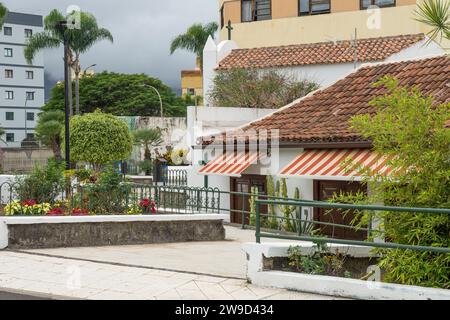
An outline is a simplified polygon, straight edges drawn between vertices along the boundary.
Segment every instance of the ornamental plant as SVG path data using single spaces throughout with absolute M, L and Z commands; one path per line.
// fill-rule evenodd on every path
M 52 206 L 48 203 L 43 203 L 39 204 L 34 200 L 27 200 L 20 202 L 19 200 L 15 200 L 10 203 L 6 205 L 4 211 L 6 216 L 23 215 L 31 216 L 38 215 L 46 215 L 50 210 Z
M 450 115 L 450 103 L 437 104 L 432 96 L 425 96 L 416 88 L 400 87 L 396 79 L 385 77 L 374 85 L 386 88 L 388 92 L 383 96 L 375 98 L 369 103 L 377 108 L 377 114 L 355 116 L 351 122 L 352 128 L 363 137 L 372 141 L 374 151 L 390 159 L 387 163 L 395 174 L 387 176 L 363 169 L 364 183 L 370 185 L 371 193 L 364 199 L 349 195 L 335 196 L 334 202 L 350 201 L 354 203 L 382 203 L 393 206 L 443 208 L 450 208 L 450 130 L 444 126 Z M 418 246 L 450 247 L 450 216 L 441 214 L 406 213 L 393 212 L 361 212 L 361 219 L 358 225 L 370 223 L 372 216 L 383 223 L 377 228 L 382 230 L 373 236 L 383 237 L 394 243 Z M 386 271 L 385 280 L 410 285 L 450 288 L 450 254 L 397 249 L 379 250 L 381 255 L 380 266 Z
M 70 123 L 71 158 L 75 161 L 82 161 L 90 163 L 98 170 L 104 165 L 114 161 L 118 161 L 128 159 L 131 154 L 133 141 L 127 125 L 124 121 L 110 114 L 103 113 L 98 110 L 96 112 L 79 116 L 74 116 Z

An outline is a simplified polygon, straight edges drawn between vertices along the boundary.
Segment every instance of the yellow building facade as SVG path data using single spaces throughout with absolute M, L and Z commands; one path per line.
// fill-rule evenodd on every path
M 220 8 L 220 40 L 228 39 L 227 24 L 229 20 L 233 26 L 232 39 L 241 48 L 250 48 L 331 41 L 348 40 L 355 38 L 371 38 L 409 34 L 426 33 L 430 30 L 423 24 L 414 20 L 414 11 L 421 0 L 280 0 L 219 0 Z M 440 45 L 445 48 L 449 48 L 449 43 L 446 41 Z M 373 7 L 376 3 L 381 7 Z
M 187 95 L 199 97 L 203 96 L 202 81 L 202 75 L 201 70 L 197 69 L 198 70 L 185 70 L 181 71 L 181 79 L 182 95 L 185 96 Z

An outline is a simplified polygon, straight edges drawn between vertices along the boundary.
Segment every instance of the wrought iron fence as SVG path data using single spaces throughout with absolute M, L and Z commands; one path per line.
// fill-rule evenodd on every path
M 353 225 L 319 221 L 312 215 L 306 216 L 303 211 L 304 208 L 321 208 L 329 210 L 341 210 L 341 214 L 345 214 L 345 210 L 356 210 L 368 212 L 382 211 L 387 212 L 402 212 L 414 214 L 443 214 L 450 215 L 450 209 L 420 208 L 408 208 L 387 206 L 355 205 L 302 200 L 250 193 L 221 191 L 217 188 L 198 188 L 182 186 L 168 186 L 127 183 L 123 183 L 113 188 L 94 184 L 76 185 L 60 189 L 51 190 L 45 195 L 47 199 L 20 199 L 17 184 L 7 182 L 0 185 L 1 214 L 28 215 L 38 215 L 49 214 L 52 209 L 54 214 L 65 212 L 65 214 L 98 214 L 102 215 L 123 214 L 141 214 L 228 213 L 240 216 L 242 228 L 255 227 L 256 241 L 260 242 L 261 238 L 271 238 L 310 241 L 321 241 L 327 243 L 347 244 L 381 248 L 406 249 L 450 253 L 450 248 L 426 246 L 415 246 L 393 243 L 340 239 L 333 237 L 325 237 L 316 231 L 323 227 L 342 228 L 366 233 L 369 240 L 374 233 L 383 233 L 370 224 L 366 227 L 357 227 Z M 243 204 L 239 209 L 229 205 L 233 197 Z
M 187 186 L 187 170 L 183 169 L 171 169 L 167 166 L 164 171 L 164 184 L 168 186 Z
M 272 231 L 262 231 L 262 220 L 266 215 L 261 213 L 261 207 L 271 205 L 292 206 L 300 209 L 295 211 L 300 213 L 295 218 L 278 217 L 281 219 L 287 219 L 299 225 L 306 222 L 315 225 L 325 225 L 337 228 L 345 228 L 357 231 L 366 231 L 370 240 L 372 233 L 377 232 L 382 235 L 384 231 L 373 229 L 369 223 L 368 228 L 362 228 L 352 225 L 347 225 L 310 220 L 308 221 L 302 218 L 301 213 L 301 208 L 308 207 L 340 210 L 341 214 L 345 214 L 349 210 L 355 210 L 367 212 L 375 212 L 379 211 L 388 212 L 401 212 L 415 214 L 442 214 L 450 216 L 450 209 L 430 208 L 414 208 L 387 206 L 365 205 L 357 205 L 337 203 L 332 203 L 316 201 L 289 201 L 269 200 L 255 199 L 256 206 L 255 233 L 257 243 L 261 243 L 261 238 L 269 238 L 306 241 L 340 244 L 355 245 L 375 248 L 396 249 L 404 249 L 442 253 L 450 253 L 450 249 L 447 247 L 410 245 L 388 242 L 362 241 L 354 240 L 330 238 L 312 234 L 307 235 L 303 234 L 301 228 L 298 229 L 298 234 L 282 234 Z

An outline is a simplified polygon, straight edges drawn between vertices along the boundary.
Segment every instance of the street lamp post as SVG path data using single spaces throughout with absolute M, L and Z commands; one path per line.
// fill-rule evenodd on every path
M 70 126 L 69 128 L 70 121 L 70 117 L 69 94 L 69 86 L 71 85 L 69 82 L 69 65 L 68 61 L 70 52 L 69 51 L 68 41 L 66 33 L 67 25 L 67 21 L 60 21 L 58 24 L 59 28 L 61 28 L 63 32 L 64 52 L 64 69 L 65 91 L 65 152 L 66 168 L 67 170 L 71 169 L 70 154 Z
M 89 69 L 94 67 L 98 65 L 97 64 L 93 64 L 84 69 L 83 74 L 83 76 L 87 74 L 86 73 L 88 70 Z
M 161 96 L 159 92 L 155 87 L 148 84 L 144 84 L 141 86 L 152 88 L 157 94 L 159 98 L 160 102 L 160 113 L 162 119 L 163 117 L 163 104 Z

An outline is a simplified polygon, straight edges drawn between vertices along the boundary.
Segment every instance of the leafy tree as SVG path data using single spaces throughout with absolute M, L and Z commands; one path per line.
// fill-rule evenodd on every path
M 37 139 L 41 141 L 45 145 L 51 148 L 53 152 L 56 159 L 60 160 L 62 159 L 61 152 L 61 146 L 62 140 L 61 133 L 64 127 L 65 115 L 63 111 L 57 110 L 51 110 L 44 112 L 40 113 L 35 130 Z
M 31 64 L 37 53 L 48 48 L 57 48 L 64 45 L 64 38 L 68 39 L 69 50 L 70 52 L 68 62 L 70 68 L 74 70 L 77 79 L 76 84 L 76 99 L 78 108 L 79 95 L 77 91 L 79 87 L 78 83 L 80 71 L 80 55 L 88 50 L 97 42 L 104 39 L 112 41 L 112 36 L 108 30 L 98 27 L 95 17 L 89 13 L 83 12 L 80 13 L 80 28 L 61 28 L 58 24 L 62 21 L 70 19 L 75 12 L 69 14 L 66 16 L 54 8 L 44 19 L 44 31 L 33 35 L 29 40 L 25 48 L 24 53 L 27 62 Z M 69 101 L 71 113 L 73 111 L 72 106 L 72 87 L 70 87 Z M 68 82 L 72 83 L 71 78 Z M 71 77 L 71 71 L 68 76 Z
M 4 4 L 0 2 L 0 28 L 3 25 L 4 21 L 5 18 L 8 12 L 8 9 L 3 5 Z
M 419 4 L 415 12 L 415 20 L 423 23 L 432 28 L 428 34 L 430 38 L 429 42 L 438 38 L 442 41 L 442 36 L 450 41 L 450 2 L 447 0 L 427 0 L 420 4 Z
M 267 108 L 278 108 L 290 103 L 297 99 L 302 97 L 319 87 L 316 83 L 306 80 L 299 81 L 294 78 L 284 75 L 276 71 L 262 71 L 254 69 L 240 69 L 236 68 L 217 73 L 213 81 L 213 87 L 208 93 L 216 106 L 227 107 Z
M 160 101 L 155 91 L 149 88 L 144 87 L 143 84 L 148 84 L 154 86 L 160 93 L 162 97 L 164 113 L 165 116 L 186 116 L 186 106 L 183 100 L 177 96 L 172 90 L 158 79 L 142 74 L 123 74 L 117 73 L 104 72 L 80 78 L 80 113 L 93 113 L 97 108 L 106 113 L 110 113 L 117 116 L 160 116 Z M 59 83 L 52 89 L 50 99 L 47 104 L 43 107 L 43 110 L 64 110 L 64 84 Z
M 203 50 L 209 36 L 213 38 L 219 27 L 216 22 L 212 22 L 205 25 L 198 23 L 191 25 L 185 33 L 178 36 L 172 40 L 170 48 L 170 53 L 173 54 L 176 50 L 180 49 L 184 49 L 189 51 L 195 54 L 201 65 L 203 60 Z
M 450 208 L 450 130 L 444 127 L 450 113 L 450 103 L 436 104 L 431 96 L 423 96 L 417 88 L 400 88 L 397 80 L 385 76 L 376 86 L 386 86 L 389 91 L 387 95 L 373 99 L 370 103 L 378 109 L 375 115 L 356 115 L 351 122 L 352 126 L 362 137 L 372 140 L 374 151 L 390 159 L 387 163 L 392 169 L 392 175 L 388 176 L 372 172 L 366 168 L 360 168 L 366 184 L 370 185 L 371 191 L 368 198 L 355 201 L 349 195 L 337 196 L 335 200 L 350 200 L 361 203 L 383 203 L 394 206 Z M 373 213 L 362 213 L 360 225 L 369 223 L 372 214 L 378 220 L 383 222 L 381 226 L 382 233 L 373 235 L 384 237 L 395 243 L 412 245 L 450 247 L 450 219 L 449 215 L 389 212 Z M 381 256 L 380 266 L 386 270 L 386 280 L 403 284 L 450 288 L 450 255 L 448 254 L 396 249 L 394 250 L 380 250 Z
M 107 164 L 113 161 L 128 159 L 131 154 L 132 148 L 132 138 L 127 125 L 124 121 L 119 119 L 112 115 L 96 111 L 96 112 L 83 115 L 78 115 L 73 117 L 70 123 L 70 136 L 71 158 L 75 161 L 83 161 L 88 162 L 96 166 L 96 169 L 99 169 L 101 165 Z

